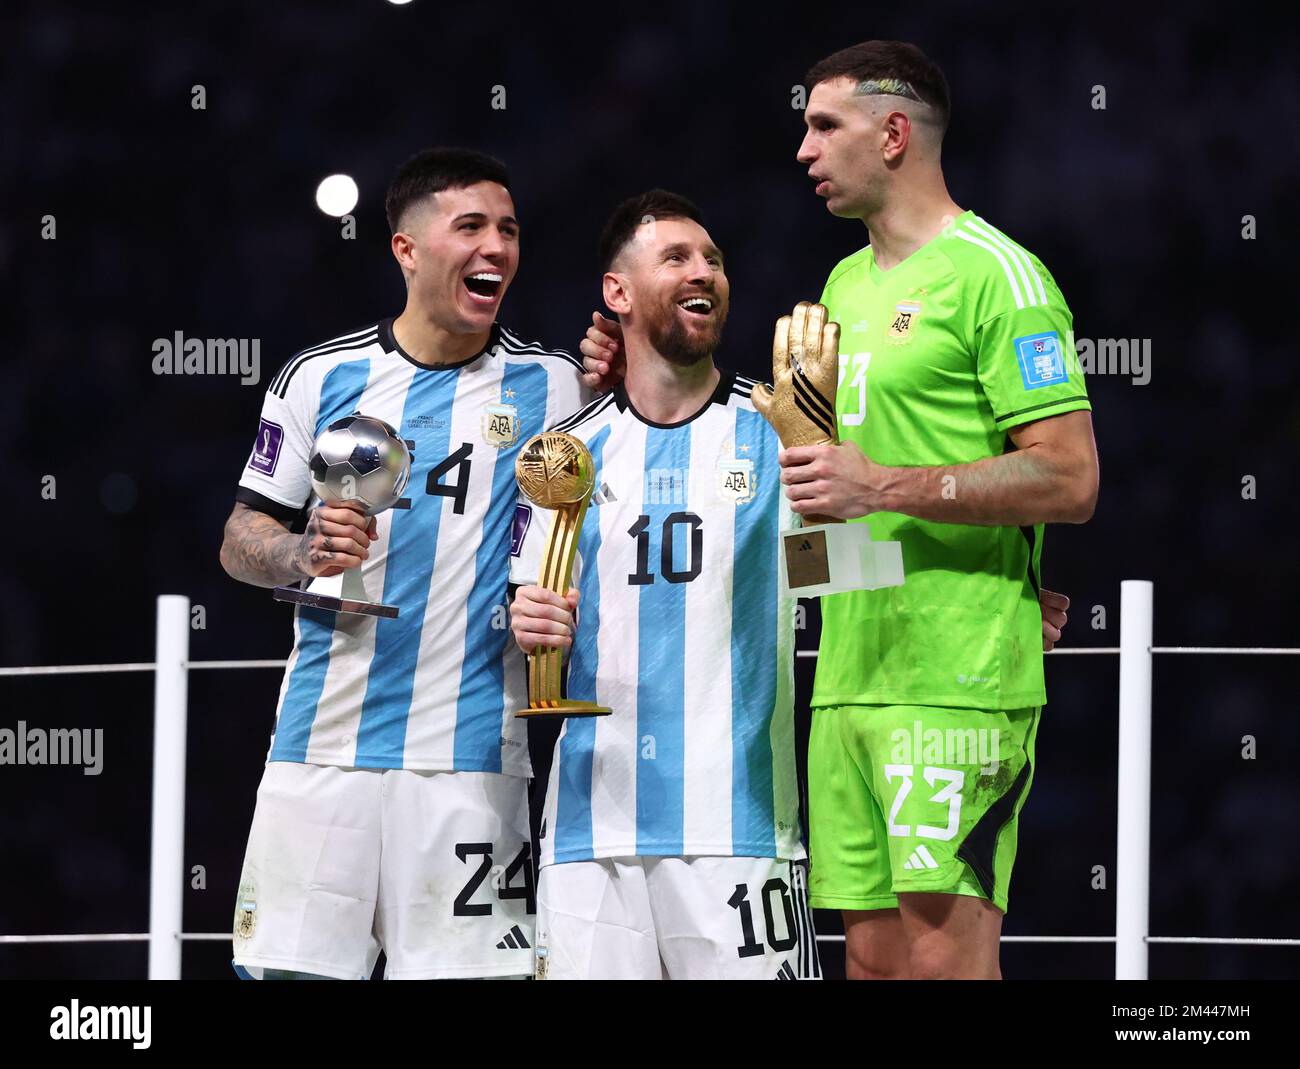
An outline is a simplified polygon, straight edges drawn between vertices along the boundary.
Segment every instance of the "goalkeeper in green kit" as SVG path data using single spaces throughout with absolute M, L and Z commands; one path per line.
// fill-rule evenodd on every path
M 868 523 L 873 540 L 901 542 L 905 577 L 903 586 L 824 596 L 809 756 L 811 902 L 844 912 L 849 977 L 999 977 L 999 940 L 1016 846 L 1017 818 L 1032 782 L 1035 734 L 1045 697 L 1039 603 L 1039 572 L 1044 523 L 1087 521 L 1098 492 L 1098 465 L 1085 384 L 1073 347 L 1071 311 L 1040 260 L 948 195 L 939 159 L 951 101 L 941 70 L 911 44 L 872 40 L 819 62 L 808 74 L 807 130 L 798 154 L 832 215 L 865 223 L 871 244 L 834 267 L 820 301 L 841 328 L 836 412 L 840 444 L 785 449 L 781 477 L 795 512 Z

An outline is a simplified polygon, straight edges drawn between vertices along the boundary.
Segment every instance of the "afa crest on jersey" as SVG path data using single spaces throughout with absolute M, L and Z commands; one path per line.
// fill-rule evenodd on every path
M 719 495 L 723 500 L 739 505 L 744 504 L 752 500 L 755 496 L 753 462 L 748 459 L 725 459 L 720 461 L 717 470 L 717 487 Z
M 921 311 L 921 305 L 919 301 L 913 300 L 905 300 L 897 303 L 888 334 L 889 338 L 897 343 L 909 341 L 914 323 Z
M 240 886 L 234 928 L 234 933 L 238 938 L 249 939 L 254 933 L 256 925 L 256 912 L 257 906 L 255 889 L 252 884 L 244 884 Z
M 481 418 L 481 427 L 484 440 L 499 449 L 513 445 L 519 437 L 519 421 L 516 406 L 502 403 L 495 403 L 484 406 Z

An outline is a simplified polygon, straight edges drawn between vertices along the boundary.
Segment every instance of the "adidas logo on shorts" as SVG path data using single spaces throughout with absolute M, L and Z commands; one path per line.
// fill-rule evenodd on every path
M 925 845 L 919 845 L 912 853 L 903 866 L 905 870 L 928 869 L 935 869 L 939 867 Z
M 514 925 L 496 945 L 496 949 L 530 949 L 531 945 L 518 925 Z

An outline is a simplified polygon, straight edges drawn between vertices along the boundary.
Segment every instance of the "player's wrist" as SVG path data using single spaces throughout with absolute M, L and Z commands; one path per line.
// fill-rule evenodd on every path
M 861 490 L 859 504 L 862 510 L 859 515 L 885 511 L 907 513 L 909 504 L 915 499 L 918 469 L 898 468 L 872 464 Z
M 288 581 L 295 582 L 304 579 L 311 579 L 315 577 L 310 565 L 310 531 L 301 535 L 285 535 L 285 552 L 282 556 L 283 564 L 289 574 Z

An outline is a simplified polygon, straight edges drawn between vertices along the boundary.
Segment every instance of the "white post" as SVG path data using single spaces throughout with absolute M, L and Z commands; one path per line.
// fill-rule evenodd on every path
M 1153 582 L 1127 579 L 1121 583 L 1117 858 L 1115 878 L 1116 898 L 1116 979 L 1148 979 L 1148 948 L 1150 839 L 1151 723 L 1153 612 Z
M 182 595 L 161 595 L 157 598 L 154 709 L 154 727 L 148 978 L 153 979 L 179 979 L 181 974 L 181 943 L 184 872 L 183 846 L 184 840 L 187 715 L 187 662 L 189 654 L 190 599 Z

